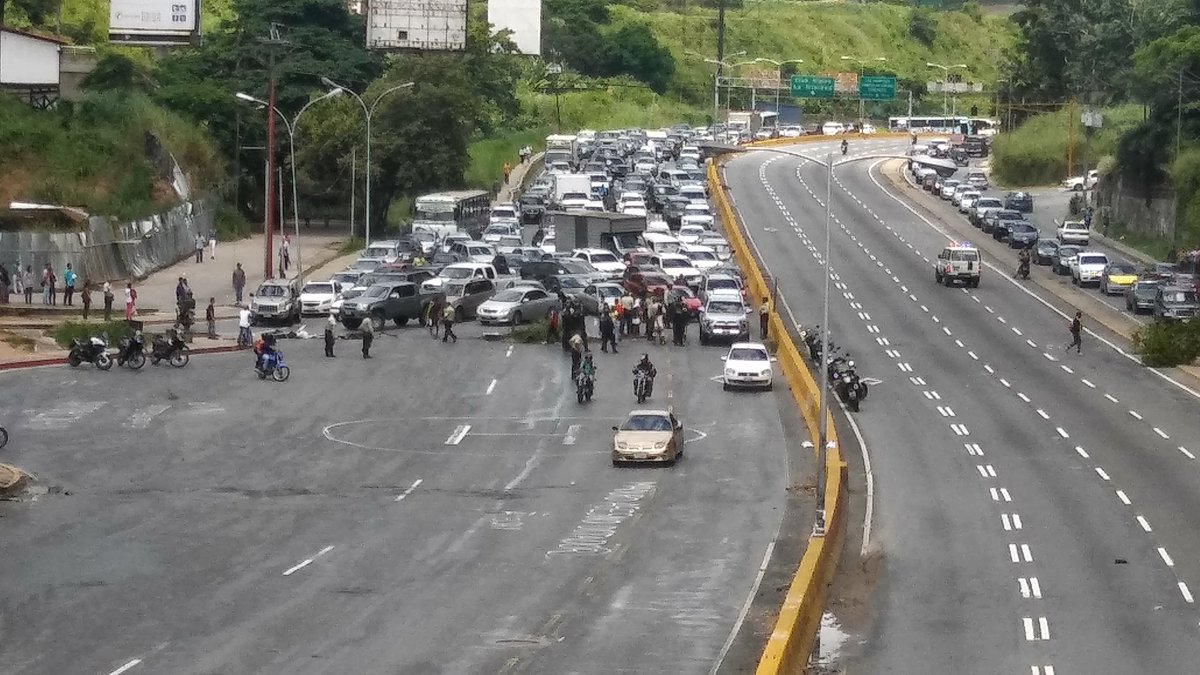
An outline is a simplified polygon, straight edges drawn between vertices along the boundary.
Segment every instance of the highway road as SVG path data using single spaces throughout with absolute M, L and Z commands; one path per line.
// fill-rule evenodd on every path
M 34 493 L 0 504 L 0 671 L 10 675 L 54 673 L 359 673 L 544 673 L 711 673 L 748 610 L 765 558 L 779 540 L 807 536 L 807 529 L 781 532 L 791 478 L 812 473 L 812 460 L 793 443 L 799 423 L 786 386 L 769 393 L 723 393 L 718 347 L 650 347 L 660 371 L 652 406 L 673 405 L 686 426 L 686 457 L 674 468 L 611 468 L 611 428 L 634 406 L 627 374 L 646 343 L 623 343 L 620 356 L 596 353 L 600 379 L 596 401 L 580 406 L 568 381 L 569 362 L 557 347 L 484 341 L 475 326 L 461 326 L 458 345 L 435 343 L 422 328 L 391 329 L 376 339 L 373 361 L 360 359 L 355 343 L 340 342 L 338 359 L 322 358 L 320 340 L 281 342 L 294 373 L 285 385 L 257 381 L 246 353 L 196 358 L 184 370 L 147 366 L 141 371 L 50 368 L 0 374 L 0 414 L 13 437 L 1 458 L 37 475 Z
M 1086 335 L 1083 355 L 1065 354 L 1066 319 L 1051 302 L 1011 282 L 1011 261 L 990 260 L 978 290 L 935 286 L 930 262 L 950 239 L 886 191 L 875 159 L 838 167 L 833 192 L 831 328 L 835 342 L 853 354 L 862 375 L 880 380 L 855 418 L 868 444 L 877 496 L 872 543 L 883 555 L 883 568 L 860 649 L 842 659 L 856 673 L 1191 673 L 1200 654 L 1193 590 L 1200 588 L 1200 528 L 1190 516 L 1200 504 L 1200 423 L 1195 414 L 1197 397 Z M 810 326 L 820 321 L 826 169 L 793 157 L 755 152 L 730 161 L 725 175 L 746 228 L 797 323 Z M 904 151 L 907 141 L 852 142 L 851 155 Z M 803 151 L 820 155 L 835 148 L 833 143 L 803 146 Z

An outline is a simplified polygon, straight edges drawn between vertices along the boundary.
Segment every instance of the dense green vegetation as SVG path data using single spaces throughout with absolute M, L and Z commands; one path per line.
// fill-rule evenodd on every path
M 1113 155 L 1122 133 L 1136 126 L 1142 119 L 1142 108 L 1134 103 L 1102 109 L 1103 127 L 1091 135 L 1086 135 L 1079 118 L 1079 107 L 1065 107 L 1055 112 L 1032 117 L 1015 131 L 997 136 L 993 143 L 994 156 L 992 169 L 998 181 L 1005 185 L 1020 186 L 1055 184 L 1068 176 L 1068 146 L 1072 160 L 1072 170 L 1077 174 L 1084 173 L 1085 169 L 1095 167 L 1100 158 Z

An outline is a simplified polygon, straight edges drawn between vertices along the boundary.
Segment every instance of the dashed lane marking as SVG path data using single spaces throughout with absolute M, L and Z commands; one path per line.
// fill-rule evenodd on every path
M 143 662 L 139 659 L 132 659 L 115 670 L 111 671 L 108 675 L 120 675 L 128 671 Z
M 334 546 L 326 546 L 311 558 L 306 559 L 294 566 L 284 571 L 282 576 L 289 576 L 313 563 L 315 559 L 333 550 Z
M 422 483 L 424 479 L 417 479 L 401 494 L 396 497 L 394 501 L 398 502 L 402 501 L 414 492 Z
M 458 425 L 452 434 L 446 440 L 445 444 L 450 445 L 456 445 L 460 443 L 470 430 L 471 425 Z
M 1042 593 L 1039 581 L 1037 577 L 1032 577 L 1028 578 L 1019 578 L 1018 580 L 1022 598 L 1031 598 L 1038 599 L 1042 598 Z
M 1157 551 L 1164 562 L 1168 567 L 1174 567 L 1175 564 L 1173 560 L 1166 550 L 1162 547 L 1158 547 Z
M 1116 494 L 1122 503 L 1128 506 L 1131 505 L 1131 501 L 1123 490 L 1117 490 Z

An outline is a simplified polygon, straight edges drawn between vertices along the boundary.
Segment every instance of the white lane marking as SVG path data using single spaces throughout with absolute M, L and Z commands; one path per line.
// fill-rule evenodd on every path
M 1042 598 L 1042 594 L 1039 581 L 1037 577 L 1031 577 L 1029 578 L 1019 578 L 1018 580 L 1021 592 L 1022 598 L 1033 598 L 1038 599 Z
M 1011 562 L 1016 563 L 1020 562 L 1019 550 L 1017 544 L 1009 544 L 1008 547 L 1009 547 L 1010 557 Z
M 1188 458 L 1192 460 L 1196 459 L 1196 456 L 1185 447 L 1181 446 L 1177 449 Z
M 1157 551 L 1164 562 L 1168 567 L 1174 567 L 1174 561 L 1168 553 L 1163 547 L 1158 547 Z
M 1019 530 L 1023 529 L 1021 518 L 1018 514 L 1012 514 L 1002 513 L 1002 521 L 1005 531 Z
M 1143 416 L 1141 414 L 1134 410 L 1129 410 L 1128 413 L 1134 418 L 1139 420 L 1143 420 Z
M 313 563 L 315 559 L 333 550 L 334 546 L 326 546 L 311 558 L 306 559 L 294 566 L 284 571 L 282 576 L 289 576 Z
M 1023 336 L 1023 334 L 1016 326 L 1012 327 L 1012 331 L 1017 335 L 1019 336 Z
M 965 348 L 965 346 L 963 342 L 959 339 L 955 339 L 955 343 L 957 347 L 961 348 Z
M 980 473 L 982 478 L 996 477 L 996 473 L 994 467 L 991 465 L 977 465 L 977 469 Z
M 507 350 L 505 356 L 506 358 L 511 357 L 511 356 L 513 352 L 514 346 L 510 345 Z
M 1060 367 L 1066 372 L 1070 374 L 1073 374 L 1074 372 L 1072 368 L 1065 364 L 1060 364 Z
M 915 385 L 921 386 L 925 386 L 926 384 L 922 377 L 917 376 L 913 377 L 910 377 L 910 381 Z
M 1056 430 L 1063 439 L 1069 438 L 1069 434 L 1061 427 L 1056 427 Z
M 1041 409 L 1037 409 L 1037 413 L 1044 419 L 1048 420 L 1051 418 L 1050 417 L 1045 411 Z
M 898 364 L 898 368 L 904 372 L 913 372 L 911 365 L 905 362 Z
M 1011 385 L 1006 379 L 1002 378 L 1000 378 L 1000 382 L 1006 387 L 1011 387 Z
M 918 301 L 917 300 L 917 296 L 914 295 L 916 294 L 909 294 L 910 299 L 914 302 Z
M 968 350 L 968 355 L 974 360 L 979 360 L 979 357 L 972 351 Z
M 758 593 L 759 588 L 767 570 L 776 543 L 774 539 L 767 544 L 763 560 L 760 566 L 750 592 L 735 622 L 708 675 L 716 675 L 733 645 Z
M 1152 532 L 1151 526 L 1146 518 L 1141 515 L 1137 515 L 1136 519 L 1145 532 Z
M 1081 382 L 1086 386 L 1090 388 L 1096 388 L 1096 385 L 1086 379 L 1081 379 Z
M 1025 638 L 1028 641 L 1034 641 L 1038 639 L 1035 636 L 1035 631 L 1034 622 L 1032 618 L 1027 617 L 1022 619 L 1024 628 Z
M 1194 598 L 1192 594 L 1187 586 L 1183 581 L 1178 581 L 1178 587 L 1183 597 L 1187 603 L 1192 604 L 1194 603 Z
M 956 417 L 954 410 L 947 406 L 937 406 L 937 409 L 943 417 Z
M 497 379 L 493 379 L 487 388 L 486 395 L 490 395 L 494 390 L 497 384 Z
M 1002 487 L 1003 488 L 999 488 L 999 493 L 1002 500 L 1006 502 L 1011 502 L 1012 500 L 1011 496 L 1007 489 Z
M 1021 398 L 1024 402 L 1029 403 L 1031 402 L 1031 399 L 1026 395 L 1022 392 L 1018 392 L 1017 394 L 1019 398 Z
M 1168 439 L 1171 437 L 1158 427 L 1154 427 L 1153 429 L 1158 435 L 1164 439 Z
M 1075 449 L 1085 460 L 1091 457 L 1081 446 L 1076 446 Z
M 887 346 L 891 343 L 884 337 L 877 337 L 876 339 L 877 343 L 881 346 Z
M 111 671 L 108 675 L 120 675 L 128 671 L 143 662 L 139 659 L 134 658 L 115 670 Z
M 1095 467 L 1096 472 L 1103 480 L 1107 481 L 1111 480 L 1110 476 L 1100 467 Z
M 1039 668 L 1038 666 L 1031 666 L 1031 675 L 1055 675 L 1055 670 L 1053 666 L 1049 665 L 1046 665 Z
M 997 318 L 999 322 L 1006 324 L 1007 322 L 1005 318 L 1001 316 L 998 316 Z
M 1042 640 L 1049 640 L 1050 636 L 1047 619 L 1044 617 L 1039 617 L 1038 622 L 1039 626 L 1040 638 Z
M 979 445 L 974 443 L 963 444 L 969 455 L 976 456 L 983 456 L 984 453 Z
M 1026 342 L 1030 347 L 1035 349 L 1037 348 L 1037 344 L 1033 341 L 1031 339 L 1027 339 Z
M 969 431 L 965 425 L 955 423 L 957 424 L 951 424 L 950 427 L 957 435 L 962 436 L 966 436 L 970 435 Z
M 577 439 L 577 435 L 581 428 L 581 424 L 573 424 L 568 426 L 568 428 L 563 440 L 563 445 L 574 445 Z
M 450 445 L 456 445 L 460 443 L 467 434 L 472 425 L 458 425 L 452 434 L 446 440 L 445 444 Z
M 993 368 L 989 365 L 985 364 L 984 369 L 990 374 L 994 374 L 995 372 Z
M 989 306 L 984 306 L 985 310 L 990 313 L 994 313 L 994 309 Z
M 412 494 L 423 481 L 423 479 L 416 479 L 403 493 L 396 497 L 395 501 L 398 502 L 403 501 L 407 497 Z
M 1114 397 L 1110 394 L 1107 393 L 1103 395 L 1113 403 L 1119 403 L 1119 400 Z
M 923 305 L 921 305 L 921 308 L 923 312 L 928 313 L 929 310 L 927 306 Z
M 953 334 L 951 332 L 947 327 L 943 326 L 943 330 L 946 335 L 949 336 Z
M 171 405 L 152 405 L 135 412 L 128 420 L 125 425 L 134 429 L 144 429 L 148 428 L 153 418 L 169 409 Z
M 1131 501 L 1123 490 L 1117 490 L 1116 494 L 1121 501 L 1126 505 L 1131 505 Z
M 1043 356 L 1048 360 L 1052 362 L 1054 362 L 1058 361 L 1057 357 L 1054 356 L 1047 352 L 1043 352 Z

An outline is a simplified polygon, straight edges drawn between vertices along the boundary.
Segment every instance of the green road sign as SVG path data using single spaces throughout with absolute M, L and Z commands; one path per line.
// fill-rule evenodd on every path
M 866 100 L 893 100 L 896 96 L 896 78 L 891 76 L 862 76 L 859 80 L 859 98 Z
M 834 78 L 802 75 L 793 75 L 790 80 L 791 94 L 793 98 L 817 98 L 830 99 L 834 97 Z

